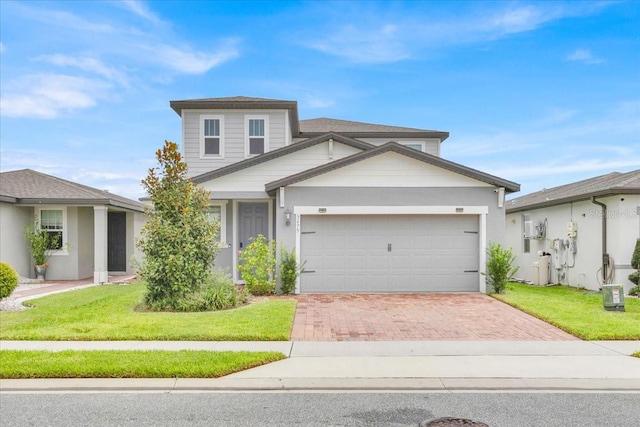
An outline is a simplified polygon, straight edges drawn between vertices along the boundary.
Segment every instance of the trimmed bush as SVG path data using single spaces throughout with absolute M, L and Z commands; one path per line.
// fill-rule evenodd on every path
M 250 244 L 240 253 L 238 269 L 245 283 L 247 290 L 254 295 L 266 295 L 273 294 L 275 290 L 275 267 L 276 263 L 275 256 L 275 245 L 264 236 L 260 234 L 251 240 Z
M 631 261 L 631 265 L 636 271 L 632 273 L 628 276 L 629 281 L 636 285 L 637 291 L 636 293 L 640 291 L 640 239 L 638 239 L 635 246 Z
M 222 310 L 234 308 L 247 302 L 247 292 L 236 287 L 231 276 L 226 272 L 222 270 L 215 270 L 209 276 L 203 285 L 196 291 L 180 300 L 176 307 L 176 311 L 189 312 Z
M 290 252 L 283 247 L 280 253 L 280 275 L 281 283 L 280 292 L 283 294 L 289 294 L 295 289 L 296 281 L 300 273 L 302 272 L 304 265 L 299 265 L 296 258 L 295 252 L 295 248 Z
M 487 251 L 486 275 L 486 281 L 488 285 L 490 285 L 495 293 L 504 293 L 507 284 L 513 277 L 519 268 L 512 265 L 516 258 L 511 249 L 504 249 L 499 243 L 491 243 Z
M 8 297 L 18 285 L 18 275 L 12 267 L 8 263 L 4 262 L 0 262 L 0 299 L 3 298 Z

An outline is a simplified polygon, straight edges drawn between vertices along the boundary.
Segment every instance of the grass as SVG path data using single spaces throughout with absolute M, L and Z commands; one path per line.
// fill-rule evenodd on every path
M 602 294 L 590 293 L 565 286 L 537 287 L 521 284 L 509 283 L 505 294 L 494 294 L 493 297 L 558 327 L 573 335 L 585 340 L 640 340 L 640 298 L 625 298 L 625 312 L 606 311 L 603 307 Z
M 262 340 L 285 341 L 289 339 L 292 326 L 296 302 L 291 299 L 282 299 L 259 302 L 235 309 L 222 311 L 189 313 L 148 312 L 135 311 L 145 290 L 144 284 L 129 285 L 105 285 L 43 297 L 28 302 L 33 308 L 19 312 L 0 312 L 0 339 L 9 340 L 175 340 L 258 341 Z
M 237 352 L 181 351 L 70 351 L 53 352 L 45 351 L 0 351 L 0 379 L 56 378 L 215 378 L 286 358 L 282 353 L 272 352 Z

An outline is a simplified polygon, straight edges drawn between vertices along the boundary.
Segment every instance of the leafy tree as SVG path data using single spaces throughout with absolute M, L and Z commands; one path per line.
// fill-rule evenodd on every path
M 516 258 L 511 249 L 505 249 L 498 243 L 491 243 L 487 251 L 486 274 L 487 280 L 487 284 L 490 285 L 495 293 L 504 293 L 507 284 L 513 277 L 520 267 L 512 265 Z
M 177 309 L 183 299 L 198 290 L 199 286 L 207 280 L 216 257 L 218 246 L 216 239 L 220 224 L 209 220 L 207 209 L 210 192 L 197 187 L 186 177 L 187 167 L 180 154 L 176 142 L 165 141 L 163 148 L 156 151 L 156 155 L 159 166 L 149 169 L 148 175 L 142 182 L 153 203 L 153 209 L 147 209 L 148 220 L 142 230 L 141 237 L 137 244 L 145 257 L 139 271 L 141 278 L 148 284 L 144 302 L 152 309 L 171 310 Z

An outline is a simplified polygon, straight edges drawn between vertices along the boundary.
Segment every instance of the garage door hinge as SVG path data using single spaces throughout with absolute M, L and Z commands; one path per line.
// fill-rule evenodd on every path
M 302 231 L 301 234 L 314 234 L 317 232 L 313 231 Z
M 315 273 L 315 270 L 305 270 L 301 271 L 301 274 L 311 273 Z
M 478 234 L 478 231 L 464 231 L 464 233 L 473 234 Z
M 477 273 L 480 271 L 476 270 L 464 270 L 465 273 Z

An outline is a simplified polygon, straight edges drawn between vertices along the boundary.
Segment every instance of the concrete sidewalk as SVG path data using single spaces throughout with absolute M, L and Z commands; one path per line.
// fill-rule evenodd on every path
M 289 356 L 284 360 L 215 379 L 64 379 L 42 380 L 0 380 L 0 391 L 130 391 L 247 390 L 356 390 L 360 391 L 387 390 L 461 391 L 478 390 L 551 390 L 640 392 L 640 359 L 628 356 L 640 348 L 640 341 L 414 341 L 388 342 L 201 342 L 139 341 L 71 342 L 0 341 L 0 350 L 21 349 L 58 351 L 67 349 L 82 350 L 114 349 L 123 350 L 214 350 L 277 351 Z

